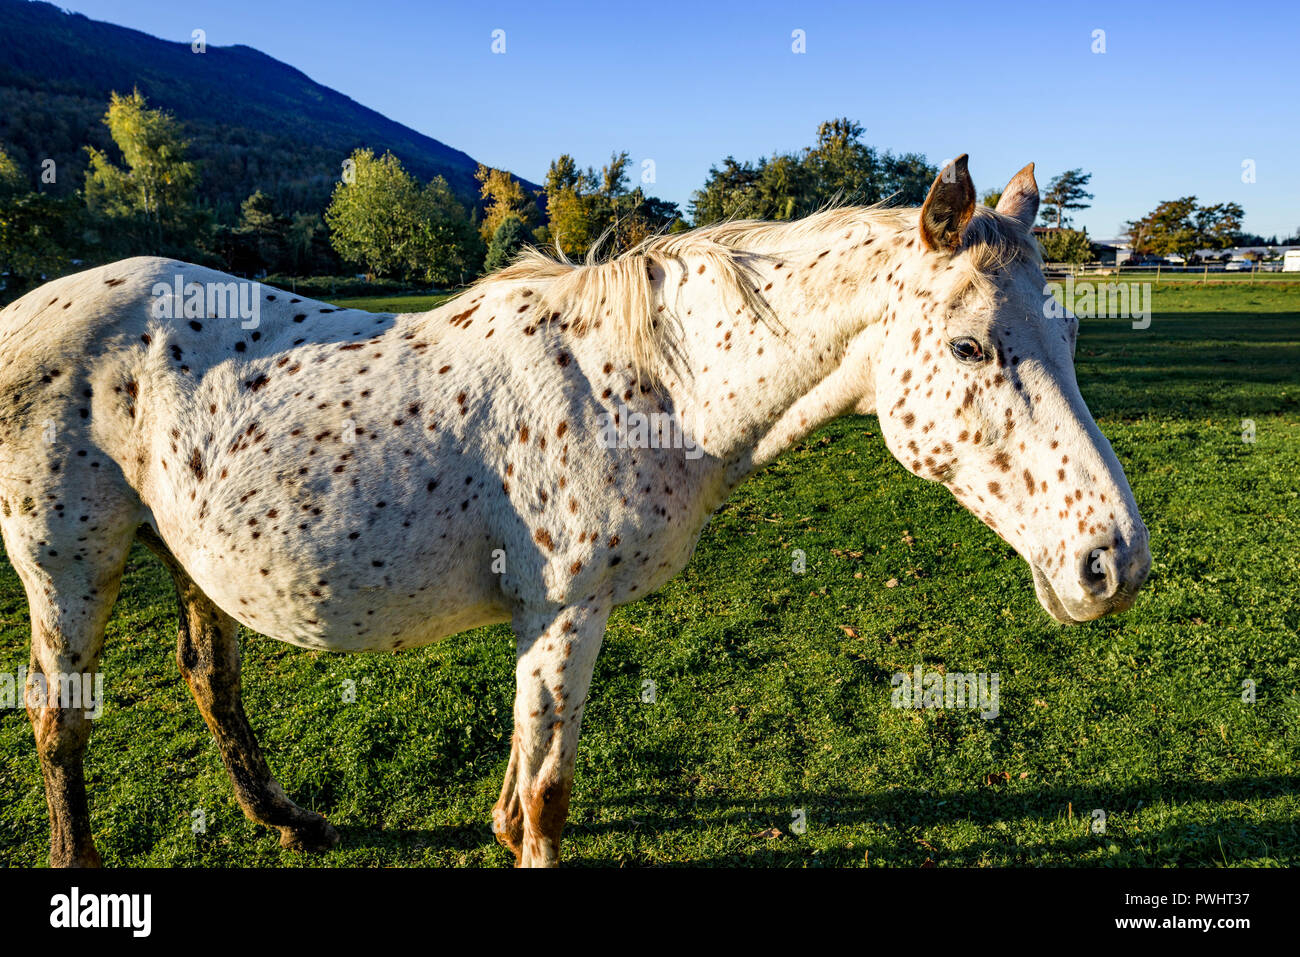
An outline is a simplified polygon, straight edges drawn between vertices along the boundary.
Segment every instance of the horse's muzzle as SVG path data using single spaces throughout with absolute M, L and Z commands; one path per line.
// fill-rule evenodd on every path
M 1074 624 L 1125 611 L 1132 606 L 1150 571 L 1151 559 L 1148 545 L 1144 538 L 1138 542 L 1117 545 L 1110 541 L 1100 542 L 1082 554 L 1077 570 L 1077 584 L 1063 595 L 1054 585 L 1049 576 L 1037 566 L 1033 566 L 1036 594 L 1045 610 L 1060 623 Z

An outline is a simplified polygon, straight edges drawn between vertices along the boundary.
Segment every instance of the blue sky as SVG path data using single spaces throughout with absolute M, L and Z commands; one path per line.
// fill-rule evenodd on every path
M 1093 173 L 1094 207 L 1075 218 L 1098 239 L 1117 235 L 1123 222 L 1148 211 L 1161 200 L 1192 194 L 1204 202 L 1239 201 L 1249 232 L 1286 235 L 1300 227 L 1300 191 L 1294 175 L 1300 146 L 1295 67 L 1300 34 L 1300 5 L 1289 3 L 966 3 L 944 0 L 904 3 L 733 2 L 547 3 L 301 2 L 133 0 L 61 0 L 71 10 L 187 43 L 193 28 L 206 29 L 209 45 L 252 45 L 377 111 L 494 165 L 541 182 L 551 158 L 568 151 L 583 165 L 601 165 L 615 148 L 630 151 L 637 171 L 652 158 L 657 181 L 646 190 L 684 205 L 712 165 L 730 153 L 743 160 L 811 144 L 819 121 L 845 114 L 866 126 L 866 141 L 886 149 L 923 152 L 935 163 L 965 151 L 978 189 L 1000 187 L 1024 162 L 1036 162 L 1040 185 L 1065 168 L 1080 167 Z M 505 30 L 506 53 L 492 54 L 492 32 Z M 791 52 L 795 29 L 806 35 L 806 54 Z M 1104 30 L 1105 53 L 1093 53 L 1094 30 Z M 1254 160 L 1255 183 L 1242 182 L 1245 160 Z

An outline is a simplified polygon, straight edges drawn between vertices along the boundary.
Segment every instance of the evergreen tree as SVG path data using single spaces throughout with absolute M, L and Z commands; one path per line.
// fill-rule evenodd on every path
M 508 265 L 524 244 L 526 236 L 526 229 L 522 220 L 512 214 L 501 221 L 488 247 L 484 268 L 485 272 L 493 272 Z
M 1045 225 L 1052 225 L 1059 229 L 1069 226 L 1071 221 L 1068 211 L 1090 208 L 1090 203 L 1084 201 L 1093 199 L 1095 195 L 1085 189 L 1091 178 L 1091 173 L 1085 173 L 1080 169 L 1071 169 L 1054 178 L 1042 194 L 1041 222 Z

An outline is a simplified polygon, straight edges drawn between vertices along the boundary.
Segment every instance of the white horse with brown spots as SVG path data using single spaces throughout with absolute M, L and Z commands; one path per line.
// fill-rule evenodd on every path
M 260 289 L 258 325 L 201 314 L 159 317 L 168 286 L 236 281 L 207 269 L 158 258 L 136 258 L 47 283 L 0 313 L 0 520 L 6 549 L 30 599 L 33 681 L 47 688 L 94 672 L 130 545 L 138 534 L 167 564 L 180 596 L 179 664 L 217 741 L 245 813 L 280 832 L 285 846 L 323 849 L 339 839 L 325 819 L 291 802 L 269 772 L 240 705 L 238 625 L 305 648 L 356 651 L 417 647 L 471 627 L 510 620 L 517 637 L 515 733 L 493 829 L 524 865 L 555 864 L 567 810 L 584 701 L 610 610 L 656 589 L 684 567 L 707 519 L 740 480 L 811 430 L 846 411 L 877 412 L 888 448 L 910 472 L 940 482 L 1029 561 L 1041 603 L 1059 622 L 1083 621 L 1129 607 L 1149 568 L 1147 537 L 1122 469 L 1081 399 L 1072 368 L 1074 321 L 1045 318 L 1043 275 L 1030 231 L 1039 199 L 1030 166 L 1013 178 L 996 210 L 977 208 L 964 156 L 939 175 L 922 210 L 838 209 L 789 224 L 730 223 L 654 240 L 610 262 L 572 266 L 532 254 L 442 307 L 423 314 L 378 315 L 329 307 L 276 290 Z M 96 864 L 81 763 L 90 723 L 84 709 L 51 693 L 28 700 L 51 817 L 51 863 Z M 610 421 L 662 415 L 690 440 L 630 448 L 609 440 Z

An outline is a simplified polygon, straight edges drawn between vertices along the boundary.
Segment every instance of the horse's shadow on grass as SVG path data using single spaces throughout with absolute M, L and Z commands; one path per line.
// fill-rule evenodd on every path
M 588 834 L 701 832 L 724 828 L 752 833 L 772 826 L 788 832 L 793 809 L 803 809 L 810 829 L 867 823 L 886 826 L 894 834 L 841 849 L 822 850 L 813 858 L 813 845 L 786 834 L 780 843 L 760 842 L 728 854 L 690 860 L 688 866 L 756 864 L 762 866 L 803 865 L 814 859 L 831 866 L 862 861 L 864 850 L 875 850 L 896 864 L 917 866 L 931 856 L 948 864 L 977 865 L 992 853 L 1032 865 L 1034 856 L 1084 857 L 1102 844 L 1114 843 L 1153 863 L 1178 860 L 1182 851 L 1194 852 L 1199 863 L 1232 863 L 1223 847 L 1233 846 L 1266 856 L 1294 856 L 1300 843 L 1300 827 L 1295 820 L 1260 820 L 1241 813 L 1240 803 L 1300 794 L 1300 776 L 1242 777 L 1231 781 L 1164 784 L 1142 781 L 1119 788 L 1089 786 L 1042 788 L 1026 791 L 996 784 L 973 790 L 897 788 L 870 794 L 841 791 L 790 794 L 742 799 L 713 795 L 675 797 L 661 794 L 634 794 L 600 801 L 603 810 L 622 809 L 615 820 L 572 821 L 572 831 Z M 963 822 L 990 829 L 1006 823 L 1052 823 L 1072 820 L 1073 836 L 1049 839 L 1034 848 L 1022 846 L 1013 832 L 992 832 L 987 840 L 939 850 L 912 836 L 932 827 Z M 1210 825 L 1186 822 L 1129 829 L 1132 813 L 1155 804 L 1181 805 L 1191 802 L 1210 802 L 1233 805 Z M 1101 836 L 1093 832 L 1094 810 L 1104 811 L 1106 831 Z M 603 860 L 569 861 L 599 865 Z
M 424 851 L 481 851 L 486 844 L 497 845 L 489 823 L 467 824 L 448 825 L 435 828 L 383 829 L 370 826 L 341 824 L 337 826 L 340 836 L 339 851 L 373 850 L 394 852 L 398 856 L 415 856 Z
M 1300 842 L 1300 825 L 1294 820 L 1260 820 L 1243 813 L 1239 805 L 1255 800 L 1300 794 L 1300 776 L 1245 777 L 1218 783 L 1165 784 L 1141 782 L 1114 789 L 1101 787 L 1055 787 L 1021 791 L 1011 786 L 986 786 L 975 790 L 899 788 L 868 794 L 845 791 L 791 793 L 747 798 L 722 795 L 635 793 L 575 802 L 566 834 L 570 848 L 585 838 L 615 837 L 635 859 L 638 841 L 669 834 L 687 838 L 725 831 L 735 849 L 675 862 L 677 866 L 804 866 L 813 861 L 831 867 L 862 863 L 864 851 L 876 855 L 871 859 L 899 866 L 920 866 L 928 857 L 947 866 L 976 866 L 994 857 L 1031 866 L 1037 857 L 1076 859 L 1081 863 L 1105 863 L 1094 856 L 1099 845 L 1116 844 L 1130 853 L 1126 863 L 1224 864 L 1249 855 L 1292 859 Z M 480 850 L 498 845 L 487 822 L 428 829 L 397 830 L 341 826 L 342 850 L 374 849 L 414 855 L 426 850 Z M 810 829 L 869 823 L 885 828 L 886 834 L 857 840 L 854 847 L 824 848 L 788 833 L 774 841 L 755 839 L 737 847 L 733 836 L 776 827 L 788 832 L 793 809 L 804 809 Z M 1180 805 L 1193 801 L 1233 805 L 1209 825 L 1193 822 L 1141 827 L 1131 833 L 1128 825 L 1134 812 L 1157 803 Z M 988 838 L 949 848 L 932 846 L 917 836 L 929 828 L 958 822 L 988 829 Z M 1015 832 L 996 830 L 1000 824 L 1051 823 L 1072 819 L 1071 834 L 1047 838 L 1032 846 L 1021 844 Z M 611 866 L 614 859 L 568 853 L 563 860 L 569 866 Z M 1106 813 L 1106 832 L 1101 836 L 1092 832 L 1094 808 Z

